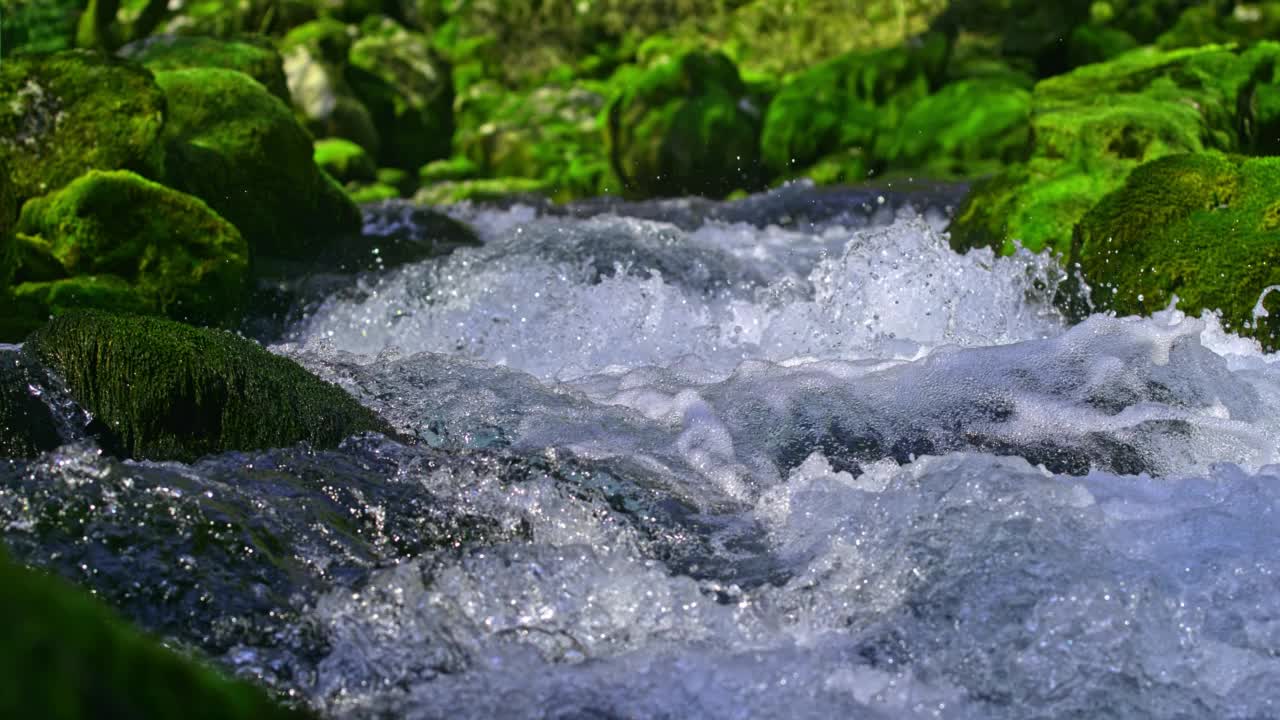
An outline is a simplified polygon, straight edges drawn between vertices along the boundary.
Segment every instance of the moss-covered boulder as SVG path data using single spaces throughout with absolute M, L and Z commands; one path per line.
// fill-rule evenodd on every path
M 168 101 L 170 115 L 165 134 L 169 142 L 167 184 L 200 198 L 238 228 L 254 253 L 285 257 L 305 256 L 318 238 L 360 231 L 360 213 L 337 184 L 314 164 L 312 139 L 296 120 L 287 106 L 252 78 L 230 69 L 204 68 L 161 72 L 155 76 Z
M 305 441 L 319 447 L 332 447 L 354 433 L 392 432 L 387 424 L 340 389 L 315 377 L 292 361 L 269 352 L 253 342 L 225 331 L 196 328 L 160 318 L 77 311 L 59 316 L 29 337 L 22 351 L 64 377 L 70 395 L 109 429 L 117 446 L 129 457 L 190 461 L 210 453 L 286 446 Z
M 226 720 L 267 720 L 311 717 L 305 712 L 286 709 L 272 702 L 262 690 L 217 674 L 131 628 L 91 594 L 46 574 L 16 565 L 0 548 L 0 612 L 13 621 L 0 624 L 0 717 L 84 720 L 91 718 L 124 718 Z
M 1030 122 L 1031 92 L 1004 79 L 956 81 L 911 106 L 896 126 L 881 134 L 874 147 L 874 156 L 882 168 L 892 171 L 919 171 L 929 178 L 968 178 L 996 171 L 1008 164 L 1026 160 L 1031 151 Z
M 165 120 L 165 99 L 147 70 L 132 63 L 87 51 L 70 51 L 49 55 L 19 55 L 0 62 L 0 162 L 7 166 L 13 193 L 19 202 L 53 191 L 92 169 L 129 169 L 156 178 L 164 166 L 164 151 L 160 139 Z
M 249 266 L 249 249 L 237 229 L 198 199 L 143 178 L 129 171 L 91 171 L 58 191 L 25 203 L 17 226 L 31 255 L 51 256 L 57 264 L 25 262 L 14 277 L 16 291 L 23 292 L 22 282 L 44 282 L 46 287 L 80 275 L 119 279 L 132 297 L 127 306 L 199 324 L 228 324 L 238 319 Z M 95 307 L 93 293 L 59 298 L 52 292 L 44 299 L 58 303 L 51 310 L 64 310 L 67 299 Z M 111 297 L 106 309 L 122 309 L 120 299 Z M 61 270 L 62 277 L 50 277 Z
M 287 103 L 291 100 L 280 54 L 269 40 L 253 36 L 244 36 L 235 40 L 222 40 L 210 37 L 165 35 L 152 37 L 124 45 L 116 54 L 142 64 L 154 72 L 190 68 L 217 67 L 240 71 L 260 82 L 274 95 Z
M 308 130 L 317 137 L 339 137 L 357 143 L 376 156 L 381 144 L 371 112 L 356 95 L 345 77 L 354 28 L 329 18 L 307 22 L 293 29 L 279 42 L 288 86 L 292 102 Z
M 313 157 L 317 165 L 341 183 L 356 182 L 374 182 L 377 178 L 377 166 L 366 150 L 357 144 L 336 137 L 315 141 Z
M 992 246 L 1011 253 L 1015 240 L 1035 251 L 1046 247 L 1065 255 L 1070 247 L 1072 228 L 1099 199 L 1122 184 L 1133 167 L 1167 155 L 1212 150 L 1239 151 L 1246 143 L 1241 129 L 1255 124 L 1248 98 L 1253 97 L 1260 73 L 1273 67 L 1280 54 L 1280 44 L 1263 43 L 1243 51 L 1215 46 L 1166 52 L 1150 48 L 1138 49 L 1106 63 L 1085 66 L 1038 83 L 1033 91 L 1031 117 L 1032 147 L 1029 161 L 975 186 L 956 213 L 950 226 L 952 246 L 961 251 L 978 246 Z
M 357 97 L 370 112 L 379 138 L 377 158 L 380 165 L 415 170 L 426 162 L 450 155 L 454 124 L 452 115 L 454 98 L 450 70 L 434 52 L 429 38 L 424 34 L 410 31 L 389 18 L 382 16 L 371 16 L 361 25 L 359 37 L 350 45 L 345 77 Z
M 556 197 L 563 200 L 600 195 L 611 190 L 617 192 L 620 184 L 611 170 L 609 156 L 601 142 L 600 113 L 605 104 L 604 94 L 587 87 L 543 86 L 527 92 L 510 92 L 490 81 L 473 84 L 457 99 L 457 129 L 454 140 L 455 148 L 469 164 L 459 164 L 461 158 L 432 165 L 422 176 L 425 182 L 469 179 L 478 173 L 491 177 L 520 177 L 539 180 L 554 190 Z
M 1176 22 L 1157 38 L 1156 43 L 1163 48 L 1195 47 L 1208 44 L 1229 43 L 1247 43 L 1276 38 L 1280 31 L 1280 2 L 1243 3 L 1227 2 L 1202 2 L 1193 4 L 1178 15 Z
M 544 181 L 531 178 L 496 177 L 467 180 L 444 181 L 427 184 L 420 188 L 412 198 L 415 203 L 432 206 L 448 205 L 468 201 L 480 203 L 500 203 L 524 199 L 547 199 L 553 194 L 554 188 Z
M 940 84 L 950 50 L 950 41 L 941 34 L 931 33 L 898 47 L 876 51 L 848 53 L 799 73 L 783 86 L 769 104 L 764 117 L 760 153 L 766 167 L 776 175 L 785 175 L 812 164 L 822 157 L 847 148 L 861 148 L 868 152 L 883 129 L 896 127 L 907 110 L 925 97 Z
M 1168 156 L 1143 165 L 1133 171 L 1122 187 L 1111 193 L 1086 214 L 1075 230 L 1071 249 L 1072 267 L 1078 266 L 1090 288 L 1090 296 L 1096 307 L 1124 314 L 1147 314 L 1166 307 L 1176 294 L 1181 309 L 1195 315 L 1204 310 L 1221 310 L 1224 325 L 1232 331 L 1259 339 L 1270 351 L 1280 347 L 1280 295 L 1272 296 L 1257 319 L 1254 311 L 1265 288 L 1280 285 L 1280 159 L 1203 154 Z
M 731 60 L 721 53 L 690 52 L 650 69 L 621 73 L 615 81 L 620 87 L 608 104 L 605 136 L 612 167 L 629 193 L 644 196 L 699 195 L 721 197 L 738 188 L 753 188 L 760 183 L 759 158 L 760 110 L 750 103 L 748 92 Z
M 41 371 L 15 350 L 0 350 L 0 458 L 28 458 L 61 445 L 61 440 L 56 423 L 50 410 L 35 389 L 41 386 Z

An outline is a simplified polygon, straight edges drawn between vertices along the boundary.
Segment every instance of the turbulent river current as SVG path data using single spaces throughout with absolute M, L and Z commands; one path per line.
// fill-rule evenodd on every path
M 113 461 L 85 439 L 33 461 L 0 464 L 0 526 L 15 555 L 87 585 L 140 624 L 329 718 L 1280 718 L 1280 365 L 1253 342 L 1224 333 L 1215 316 L 1186 317 L 1174 307 L 1147 319 L 1095 315 L 1069 326 L 1052 303 L 1062 272 L 1048 255 L 952 252 L 944 232 L 948 198 L 792 188 L 730 204 L 672 202 L 455 210 L 485 241 L 427 261 L 350 278 L 300 308 L 272 345 L 387 417 L 403 437 L 357 436 L 333 452 L 296 448 L 215 456 L 193 464 Z M 412 231 L 412 213 L 370 209 L 369 232 Z

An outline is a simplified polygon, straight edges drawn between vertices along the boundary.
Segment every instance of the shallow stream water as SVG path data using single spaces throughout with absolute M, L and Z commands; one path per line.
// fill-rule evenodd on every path
M 1062 272 L 1047 255 L 954 254 L 944 234 L 947 193 L 831 195 L 799 186 L 729 205 L 682 202 L 454 210 L 481 233 L 483 246 L 355 279 L 303 309 L 274 346 L 382 413 L 414 444 L 362 436 L 331 452 L 299 448 L 215 456 L 193 464 L 112 461 L 85 439 L 31 462 L 0 464 L 0 527 L 16 555 L 87 584 L 138 622 L 331 718 L 1266 718 L 1280 716 L 1280 366 L 1253 343 L 1224 333 L 1213 316 L 1190 318 L 1172 308 L 1149 319 L 1094 316 L 1069 328 L 1051 302 Z M 396 223 L 394 213 L 373 209 L 370 227 Z

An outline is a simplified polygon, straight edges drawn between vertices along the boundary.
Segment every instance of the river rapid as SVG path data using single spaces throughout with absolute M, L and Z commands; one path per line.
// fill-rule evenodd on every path
M 1277 718 L 1280 708 L 1280 365 L 1253 342 L 1224 332 L 1214 316 L 1187 317 L 1173 307 L 1148 319 L 1095 315 L 1070 327 L 1051 302 L 1063 272 L 1046 254 L 953 253 L 943 230 L 954 193 L 830 192 L 797 186 L 730 204 L 687 201 L 454 209 L 485 241 L 427 261 L 346 278 L 297 308 L 271 347 L 352 393 L 413 442 L 363 436 L 331 452 L 302 447 L 214 456 L 193 464 L 114 461 L 85 439 L 33 461 L 0 463 L 0 527 L 14 554 L 88 586 L 140 624 L 329 718 Z M 367 211 L 369 234 L 404 231 L 411 218 L 389 206 Z

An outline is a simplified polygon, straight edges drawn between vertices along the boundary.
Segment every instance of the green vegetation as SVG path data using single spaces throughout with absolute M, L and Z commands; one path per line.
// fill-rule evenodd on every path
M 283 68 L 282 58 L 269 39 L 256 36 L 243 36 L 234 41 L 198 36 L 156 36 L 132 43 L 120 49 L 119 55 L 140 63 L 154 72 L 180 69 L 210 67 L 237 70 L 255 79 L 284 102 L 290 102 L 290 96 Z
M 200 198 L 239 229 L 254 253 L 283 257 L 307 256 L 318 237 L 359 232 L 360 214 L 338 185 L 315 165 L 311 138 L 293 117 L 288 107 L 253 79 L 233 70 L 203 68 L 161 72 L 155 76 L 168 101 L 169 120 L 164 131 L 170 145 L 166 178 L 169 185 Z
M 637 70 L 621 83 L 621 91 L 609 102 L 605 139 L 613 168 L 628 192 L 641 195 L 697 194 L 721 197 L 738 188 L 752 188 L 759 185 L 759 108 L 753 108 L 735 65 L 723 54 L 691 52 L 660 64 L 650 70 Z
M 126 718 L 214 720 L 267 720 L 311 717 L 307 713 L 286 709 L 273 703 L 261 690 L 226 678 L 132 629 L 92 595 L 49 575 L 16 565 L 0 548 L 0 611 L 15 619 L 0 630 L 0 717 L 57 720 L 86 720 L 90 718 Z
M 292 361 L 271 353 L 255 343 L 224 331 L 200 329 L 160 318 L 109 314 L 95 311 L 77 311 L 60 315 L 29 337 L 22 352 L 62 375 L 73 398 L 104 423 L 128 457 L 190 461 L 211 453 L 287 446 L 306 441 L 318 447 L 333 447 L 351 435 L 363 432 L 392 432 L 384 422 L 337 387 L 316 378 Z
M 313 157 L 319 167 L 340 182 L 371 182 L 377 179 L 377 167 L 373 160 L 365 149 L 354 143 L 340 138 L 330 138 L 315 142 Z
M 248 248 L 238 231 L 199 200 L 126 171 L 91 171 L 54 193 L 26 202 L 17 227 L 28 255 L 14 277 L 16 293 L 44 301 L 50 312 L 58 313 L 70 305 L 139 310 L 200 324 L 228 324 L 238 319 L 249 263 Z M 77 276 L 93 276 L 93 283 L 113 288 L 106 293 L 89 294 Z M 76 298 L 69 298 L 72 286 L 80 290 Z M 94 299 L 104 300 L 104 305 L 94 305 Z M 24 289 L 23 282 L 38 284 Z
M 1088 212 L 1076 228 L 1070 254 L 1091 287 L 1091 298 L 1099 309 L 1111 309 L 1121 314 L 1146 314 L 1166 307 L 1176 294 L 1181 309 L 1194 315 L 1206 309 L 1221 310 L 1224 326 L 1239 334 L 1256 337 L 1270 350 L 1280 349 L 1280 316 L 1273 310 L 1256 322 L 1252 314 L 1264 288 L 1280 284 L 1280 158 L 1247 158 L 1206 153 L 1173 155 L 1140 166 L 1131 173 L 1123 186 L 1105 197 Z
M 0 61 L 0 161 L 8 167 L 14 193 L 19 202 L 53 191 L 92 169 L 128 169 L 153 178 L 163 169 L 164 157 L 160 136 L 165 119 L 165 100 L 148 71 L 135 65 L 87 51 L 69 51 L 50 55 L 24 55 Z

